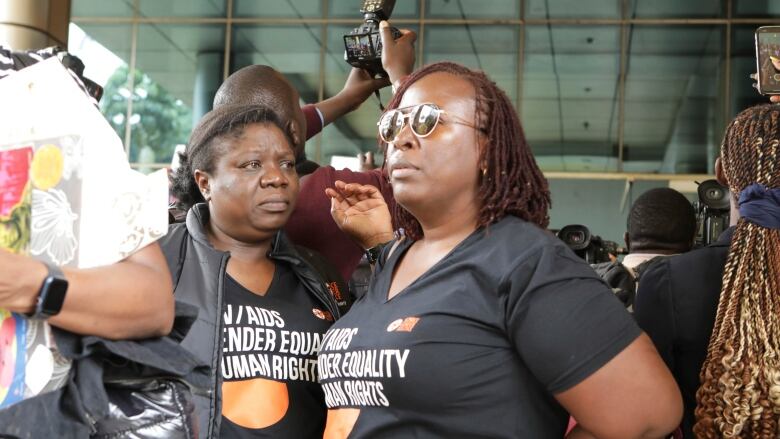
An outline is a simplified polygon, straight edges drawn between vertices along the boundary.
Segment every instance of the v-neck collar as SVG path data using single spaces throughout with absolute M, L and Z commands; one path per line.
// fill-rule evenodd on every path
M 407 295 L 409 290 L 443 266 L 449 263 L 449 259 L 456 253 L 473 241 L 479 238 L 485 228 L 478 228 L 472 232 L 465 238 L 456 245 L 443 257 L 391 298 L 388 298 L 390 286 L 394 276 L 394 272 L 400 259 L 409 249 L 415 241 L 409 240 L 400 243 L 393 253 L 387 260 L 383 266 L 379 281 L 375 285 L 381 303 L 390 303 L 400 296 Z

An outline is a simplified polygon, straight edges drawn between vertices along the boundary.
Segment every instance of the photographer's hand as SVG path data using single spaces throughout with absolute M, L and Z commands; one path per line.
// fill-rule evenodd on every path
M 402 35 L 397 39 L 393 39 L 392 33 L 388 21 L 382 21 L 380 24 L 380 34 L 382 41 L 382 63 L 383 67 L 388 74 L 392 84 L 397 87 L 402 79 L 413 71 L 415 60 L 414 43 L 417 37 L 414 31 L 407 29 L 399 29 Z
M 376 90 L 390 85 L 388 78 L 373 78 L 364 70 L 356 68 L 352 68 L 343 89 L 339 93 L 334 96 L 316 104 L 315 105 L 323 116 L 325 126 L 347 113 L 356 109 Z

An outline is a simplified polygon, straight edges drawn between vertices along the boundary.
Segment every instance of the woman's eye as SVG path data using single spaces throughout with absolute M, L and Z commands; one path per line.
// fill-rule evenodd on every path
M 244 166 L 245 168 L 250 169 L 257 169 L 261 168 L 261 163 L 258 161 L 248 161 Z
M 295 165 L 294 161 L 284 161 L 281 163 L 281 167 L 284 169 L 292 169 L 296 166 Z

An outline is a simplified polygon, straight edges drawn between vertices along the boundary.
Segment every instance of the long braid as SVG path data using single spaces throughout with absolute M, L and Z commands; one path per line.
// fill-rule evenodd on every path
M 406 90 L 418 80 L 433 73 L 444 72 L 467 80 L 474 86 L 476 97 L 475 125 L 480 128 L 479 135 L 487 138 L 486 147 L 481 150 L 479 168 L 474 171 L 483 173 L 477 195 L 480 202 L 477 227 L 483 227 L 497 222 L 507 215 L 513 215 L 546 229 L 549 222 L 550 195 L 547 181 L 538 166 L 527 143 L 515 110 L 508 96 L 491 80 L 483 72 L 475 71 L 451 62 L 440 62 L 425 66 L 411 74 L 398 89 L 388 105 L 388 110 L 397 108 Z M 393 210 L 396 227 L 401 227 L 411 239 L 420 239 L 423 233 L 419 222 L 407 211 L 396 203 Z
M 780 432 L 780 230 L 766 228 L 743 219 L 739 220 L 732 241 L 724 271 L 722 288 L 715 323 L 700 378 L 702 383 L 697 393 L 695 436 L 701 438 L 776 438 Z M 737 197 L 749 184 L 758 183 L 770 188 L 780 188 L 780 147 L 780 105 L 763 105 L 743 111 L 729 125 L 722 145 L 721 156 L 724 172 L 732 193 Z

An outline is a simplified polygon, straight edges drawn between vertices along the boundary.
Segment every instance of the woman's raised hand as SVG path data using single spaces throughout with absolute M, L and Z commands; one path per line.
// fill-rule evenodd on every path
M 331 214 L 334 220 L 341 230 L 348 234 L 359 245 L 364 249 L 368 249 L 382 243 L 390 241 L 393 237 L 393 231 L 391 217 L 388 207 L 380 191 L 374 186 L 353 183 L 347 184 L 341 181 L 336 181 L 333 188 L 327 188 L 325 192 L 331 199 Z

